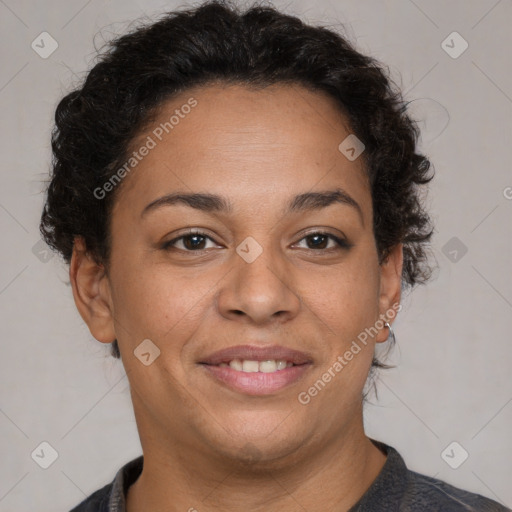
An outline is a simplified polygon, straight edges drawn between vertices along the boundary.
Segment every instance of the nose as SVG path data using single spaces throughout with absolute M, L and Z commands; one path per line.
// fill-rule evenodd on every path
M 220 314 L 226 318 L 256 325 L 288 321 L 297 315 L 301 307 L 301 299 L 294 287 L 293 273 L 287 266 L 285 260 L 265 249 L 255 260 L 249 263 L 235 253 L 233 259 L 233 269 L 222 282 L 222 287 L 217 296 L 217 306 Z

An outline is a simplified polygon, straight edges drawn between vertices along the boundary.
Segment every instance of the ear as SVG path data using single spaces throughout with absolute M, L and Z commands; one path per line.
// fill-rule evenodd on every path
M 397 312 L 397 306 L 399 305 L 401 296 L 402 271 L 403 265 L 403 244 L 401 243 L 393 247 L 388 256 L 380 266 L 380 286 L 379 305 L 380 317 L 385 322 L 392 324 Z M 375 338 L 376 342 L 386 342 L 389 333 L 388 329 L 384 327 Z M 392 315 L 386 314 L 391 310 L 395 313 Z
M 76 306 L 81 316 L 88 326 L 91 333 L 99 342 L 110 343 L 116 339 L 113 317 L 113 309 L 109 279 L 103 265 L 98 265 L 86 250 L 85 243 L 82 237 L 77 236 L 74 240 L 73 251 L 69 271 L 70 281 Z

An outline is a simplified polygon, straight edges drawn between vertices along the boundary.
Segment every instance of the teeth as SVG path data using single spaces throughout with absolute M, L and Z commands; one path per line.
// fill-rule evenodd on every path
M 245 360 L 242 363 L 242 371 L 245 372 L 258 372 L 259 370 L 259 364 L 257 361 Z
M 267 360 L 269 361 L 263 361 L 259 363 L 259 370 L 264 373 L 271 373 L 277 371 L 277 365 L 276 361 L 272 360 Z
M 282 360 L 268 360 L 264 361 L 244 360 L 234 359 L 228 363 L 222 363 L 218 366 L 224 367 L 228 366 L 235 370 L 249 373 L 253 372 L 272 373 L 293 366 L 293 363 Z
M 281 370 L 287 367 L 287 362 L 283 360 L 279 360 L 276 362 L 277 370 Z
M 243 366 L 242 361 L 241 361 L 237 359 L 230 361 L 229 366 L 233 369 L 239 371 L 243 371 Z

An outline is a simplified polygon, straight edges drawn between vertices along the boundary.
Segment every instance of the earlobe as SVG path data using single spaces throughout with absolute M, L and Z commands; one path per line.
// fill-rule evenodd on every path
M 392 323 L 398 311 L 401 297 L 402 274 L 403 262 L 403 244 L 401 243 L 393 247 L 385 261 L 382 262 L 380 269 L 380 285 L 379 308 L 380 313 L 379 318 L 386 322 Z M 385 326 L 379 333 L 376 338 L 376 342 L 384 342 L 388 339 L 389 331 Z
M 113 317 L 113 310 L 109 282 L 103 266 L 97 264 L 87 251 L 83 238 L 77 236 L 74 241 L 73 252 L 69 269 L 69 275 L 75 303 L 81 316 L 88 326 L 91 333 L 99 342 L 110 343 L 116 339 Z

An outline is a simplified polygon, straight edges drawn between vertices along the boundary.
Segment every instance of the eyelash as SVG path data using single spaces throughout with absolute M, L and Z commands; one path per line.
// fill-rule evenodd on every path
M 329 252 L 333 250 L 348 249 L 353 246 L 348 242 L 328 232 L 322 231 L 314 231 L 316 232 L 309 233 L 301 239 L 300 238 L 299 242 L 313 236 L 322 236 L 327 237 L 333 240 L 338 244 L 338 248 L 322 249 L 311 249 L 307 248 L 307 250 L 318 252 Z M 200 231 L 191 231 L 165 243 L 161 246 L 163 250 L 170 251 L 177 248 L 172 246 L 178 241 L 189 237 L 198 236 L 208 239 L 213 242 L 215 241 L 205 233 Z M 184 249 L 177 249 L 183 252 L 193 252 L 200 253 L 206 251 L 207 249 L 192 250 Z

